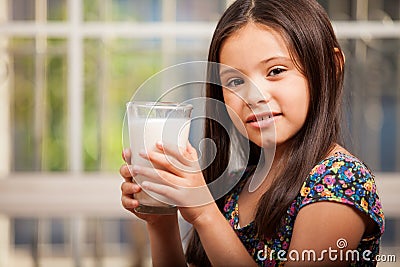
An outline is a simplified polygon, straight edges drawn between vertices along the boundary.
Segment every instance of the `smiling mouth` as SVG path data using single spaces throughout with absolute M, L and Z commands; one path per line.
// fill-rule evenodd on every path
M 282 115 L 282 113 L 273 112 L 271 113 L 255 114 L 248 117 L 246 121 L 247 123 L 258 122 L 270 120 L 274 118 L 275 117 Z

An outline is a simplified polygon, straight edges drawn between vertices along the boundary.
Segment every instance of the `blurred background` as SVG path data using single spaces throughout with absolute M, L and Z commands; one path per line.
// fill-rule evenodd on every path
M 126 103 L 141 84 L 152 75 L 171 65 L 194 60 L 206 60 L 208 47 L 213 30 L 220 15 L 232 1 L 224 0 L 0 0 L 0 267 L 41 266 L 149 266 L 149 250 L 143 223 L 134 219 L 121 207 L 119 190 L 122 180 L 117 172 L 121 164 L 122 128 Z M 396 0 L 319 0 L 330 15 L 346 56 L 346 121 L 345 134 L 348 147 L 374 170 L 386 217 L 386 232 L 382 240 L 382 253 L 396 255 L 397 263 L 380 263 L 379 266 L 400 266 L 400 201 L 397 197 L 400 187 L 400 2 Z

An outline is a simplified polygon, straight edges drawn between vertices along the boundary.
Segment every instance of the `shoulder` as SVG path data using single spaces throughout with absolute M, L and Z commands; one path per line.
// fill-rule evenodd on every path
M 376 223 L 380 230 L 376 235 L 382 234 L 384 230 L 384 217 L 380 200 L 378 195 L 374 176 L 370 169 L 359 159 L 351 155 L 339 152 L 319 162 L 312 170 L 302 186 L 299 197 L 301 198 L 300 208 L 316 202 L 327 201 L 331 201 L 352 206 L 359 212 L 366 215 Z
M 339 152 L 325 159 L 314 166 L 309 175 L 303 184 L 301 194 L 303 197 L 318 195 L 321 197 L 340 196 L 340 192 L 344 196 L 351 196 L 355 198 L 363 197 L 366 192 L 376 193 L 376 187 L 374 179 L 374 176 L 369 168 L 361 161 L 357 158 L 353 156 Z M 308 192 L 307 188 L 311 189 Z

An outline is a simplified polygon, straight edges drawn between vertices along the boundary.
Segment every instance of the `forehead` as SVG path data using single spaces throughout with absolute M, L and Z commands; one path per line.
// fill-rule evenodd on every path
M 250 22 L 237 30 L 224 40 L 221 46 L 220 53 L 220 60 L 221 62 L 228 56 L 239 53 L 244 57 L 252 56 L 250 54 L 258 54 L 266 56 L 270 55 L 279 56 L 290 56 L 287 42 L 281 33 L 268 26 L 258 23 Z

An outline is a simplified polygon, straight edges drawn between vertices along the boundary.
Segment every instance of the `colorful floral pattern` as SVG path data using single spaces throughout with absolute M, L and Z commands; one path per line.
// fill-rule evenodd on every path
M 366 249 L 373 253 L 368 257 L 372 258 L 379 253 L 379 247 L 380 237 L 384 231 L 384 217 L 381 204 L 377 195 L 374 177 L 369 169 L 358 159 L 352 156 L 339 152 L 322 161 L 314 167 L 305 181 L 299 193 L 290 206 L 284 219 L 284 223 L 280 228 L 275 238 L 262 238 L 256 232 L 255 227 L 253 222 L 245 226 L 239 227 L 238 204 L 239 195 L 250 173 L 250 172 L 245 173 L 242 180 L 225 199 L 224 214 L 229 222 L 248 251 L 253 257 L 259 266 L 283 266 L 285 261 L 280 261 L 277 252 L 283 250 L 287 252 L 290 244 L 294 222 L 299 211 L 303 207 L 312 203 L 323 201 L 332 201 L 350 205 L 369 216 L 377 225 L 377 231 L 371 236 L 362 239 L 357 248 L 361 256 Z M 351 263 L 351 266 L 374 266 L 377 264 L 372 261 L 361 261 Z M 271 250 L 275 252 L 271 254 Z

